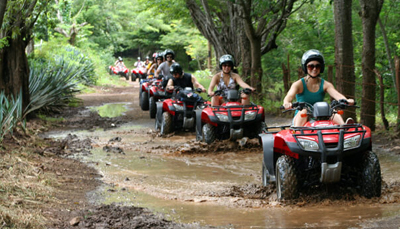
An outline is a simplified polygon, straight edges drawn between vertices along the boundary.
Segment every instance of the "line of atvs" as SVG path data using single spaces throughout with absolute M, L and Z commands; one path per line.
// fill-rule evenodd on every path
M 196 131 L 196 140 L 211 144 L 217 140 L 236 140 L 244 138 L 258 138 L 263 149 L 262 172 L 262 182 L 264 186 L 276 186 L 278 200 L 289 200 L 298 198 L 301 191 L 305 188 L 317 185 L 335 183 L 352 184 L 361 195 L 368 198 L 381 196 L 381 186 L 382 180 L 379 159 L 372 149 L 371 129 L 359 123 L 351 123 L 340 125 L 333 123 L 331 116 L 344 111 L 347 107 L 351 107 L 346 100 L 334 101 L 330 104 L 326 102 L 318 102 L 313 105 L 299 102 L 293 103 L 293 108 L 285 111 L 307 109 L 308 122 L 302 127 L 294 127 L 290 125 L 271 127 L 266 127 L 264 108 L 257 104 L 244 105 L 240 104 L 240 96 L 242 92 L 247 94 L 252 93 L 250 89 L 222 91 L 216 91 L 214 96 L 222 96 L 225 102 L 219 106 L 211 106 L 210 102 L 200 96 L 201 91 L 177 87 L 172 91 L 166 91 L 163 86 L 163 81 L 158 79 L 140 81 L 140 105 L 143 110 L 149 110 L 150 117 L 155 119 L 155 127 L 162 136 L 181 130 Z
M 122 77 L 125 77 L 126 80 L 129 80 L 129 76 L 131 76 L 131 81 L 136 81 L 136 79 L 140 79 L 139 80 L 148 78 L 147 77 L 147 70 L 145 67 L 135 68 L 131 70 L 130 70 L 125 66 L 111 66 L 111 65 L 108 67 L 108 71 L 110 75 L 118 75 Z

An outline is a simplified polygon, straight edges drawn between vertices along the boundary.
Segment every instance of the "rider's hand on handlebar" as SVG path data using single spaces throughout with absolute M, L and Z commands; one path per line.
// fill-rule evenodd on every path
M 292 107 L 292 103 L 284 103 L 283 106 L 285 110 L 291 109 Z
M 354 99 L 347 99 L 348 104 L 351 105 L 355 105 L 355 103 Z

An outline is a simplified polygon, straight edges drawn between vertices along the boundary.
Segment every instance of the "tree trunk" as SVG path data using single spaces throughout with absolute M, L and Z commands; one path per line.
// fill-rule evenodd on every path
M 375 68 L 375 38 L 376 26 L 383 3 L 383 0 L 360 0 L 362 24 L 363 30 L 363 39 L 362 62 L 363 88 L 361 110 L 361 123 L 362 123 L 371 128 L 371 130 L 375 130 L 376 97 L 376 82 L 374 70 Z
M 26 108 L 30 101 L 29 86 L 29 67 L 25 51 L 26 44 L 21 35 L 20 35 L 13 39 L 8 39 L 9 45 L 0 50 L 0 57 L 1 61 L 0 70 L 0 90 L 4 90 L 6 95 L 12 95 L 16 96 L 22 91 L 23 110 Z
M 355 98 L 355 83 L 354 62 L 353 49 L 352 26 L 352 0 L 335 0 L 334 3 L 335 34 L 335 45 L 336 79 L 336 84 L 337 90 L 348 98 Z M 346 120 L 349 116 L 356 120 L 356 116 L 355 109 L 346 109 L 343 116 Z
M 394 90 L 395 88 L 396 93 L 400 93 L 397 90 L 395 76 L 396 75 L 395 70 L 395 66 L 394 61 L 391 54 L 391 51 L 385 28 L 380 18 L 378 18 L 378 22 L 381 30 L 383 40 L 385 45 L 386 51 L 386 53 L 388 60 L 389 61 L 392 75 L 392 79 Z

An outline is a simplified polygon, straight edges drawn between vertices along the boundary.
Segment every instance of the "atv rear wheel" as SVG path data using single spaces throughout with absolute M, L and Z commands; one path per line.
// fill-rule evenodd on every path
M 362 195 L 368 198 L 377 197 L 381 196 L 381 185 L 382 181 L 381 176 L 381 172 L 379 160 L 375 153 L 371 151 L 368 151 L 364 153 L 361 163 L 361 168 L 359 182 L 360 180 L 360 187 L 361 195 Z
M 126 80 L 129 80 L 129 73 L 126 73 L 125 76 Z
M 136 81 L 136 75 L 135 74 L 131 74 L 131 80 L 132 82 Z
M 277 196 L 278 200 L 287 200 L 294 199 L 298 197 L 298 182 L 296 169 L 294 163 L 294 159 L 286 155 L 284 155 L 279 157 L 276 163 L 276 186 Z
M 149 99 L 149 108 L 150 118 L 155 118 L 156 114 L 156 104 L 155 100 L 153 96 L 152 95 Z
M 170 113 L 166 112 L 165 111 L 162 115 L 161 125 L 161 129 L 160 131 L 161 135 L 165 135 L 171 133 L 172 131 L 172 115 Z
M 202 129 L 203 141 L 209 144 L 213 143 L 216 139 L 216 128 L 212 125 L 208 123 L 204 125 L 203 125 Z
M 143 111 L 149 110 L 149 101 L 148 92 L 146 91 L 142 91 L 141 98 L 141 107 Z

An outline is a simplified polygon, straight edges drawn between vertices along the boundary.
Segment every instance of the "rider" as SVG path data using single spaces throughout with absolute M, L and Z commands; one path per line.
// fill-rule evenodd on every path
M 204 93 L 206 90 L 196 79 L 192 74 L 188 73 L 184 73 L 182 68 L 179 63 L 173 63 L 170 68 L 170 73 L 173 77 L 168 80 L 168 83 L 166 87 L 167 90 L 173 90 L 175 86 L 178 86 L 182 88 L 189 87 L 193 89 L 193 87 L 198 88 L 200 88 Z
M 355 104 L 353 99 L 348 99 L 334 88 L 333 84 L 321 78 L 319 74 L 324 72 L 325 64 L 323 55 L 317 50 L 312 49 L 305 52 L 302 57 L 301 62 L 302 68 L 306 76 L 299 80 L 293 83 L 283 101 L 283 106 L 287 109 L 291 109 L 292 105 L 291 101 L 296 97 L 297 102 L 306 102 L 312 105 L 317 102 L 323 101 L 326 92 L 335 100 L 345 99 L 351 105 Z M 307 116 L 307 110 L 303 108 L 303 110 L 296 112 L 293 122 L 293 126 L 304 126 L 308 119 Z M 333 120 L 335 123 L 340 125 L 344 124 L 342 116 L 338 114 L 333 114 Z M 354 122 L 350 117 L 345 123 L 352 123 Z
M 120 66 L 125 67 L 125 65 L 123 61 L 122 57 L 118 57 L 118 58 L 114 64 L 114 66 Z
M 241 86 L 243 88 L 250 88 L 253 92 L 255 89 L 251 87 L 246 83 L 242 80 L 239 74 L 233 72 L 233 68 L 235 64 L 234 58 L 228 54 L 224 54 L 226 55 L 221 56 L 219 60 L 219 66 L 222 71 L 213 76 L 210 83 L 208 90 L 209 96 L 213 96 L 211 102 L 211 106 L 217 106 L 223 103 L 223 98 L 218 96 L 214 96 L 214 87 L 217 86 L 217 90 L 222 90 L 226 92 L 230 89 L 237 89 L 238 86 Z M 251 104 L 247 96 L 244 92 L 241 96 L 242 98 L 242 104 L 247 105 Z
M 172 76 L 169 70 L 170 70 L 171 65 L 174 63 L 175 54 L 172 50 L 168 49 L 167 48 L 164 52 L 164 58 L 166 61 L 162 63 L 158 66 L 157 70 L 155 73 L 155 77 L 158 78 L 159 78 L 160 73 L 164 78 L 163 88 L 164 86 L 165 88 L 167 81 L 168 83 L 169 78 L 173 77 Z
M 150 75 L 155 75 L 155 72 L 160 64 L 163 62 L 163 58 L 162 54 L 156 53 L 154 53 L 153 56 L 153 62 L 149 64 L 147 68 L 148 68 L 147 74 Z
M 140 57 L 138 57 L 137 60 L 138 61 L 134 63 L 134 65 L 136 68 L 140 68 L 144 67 L 144 63 L 142 62 Z

